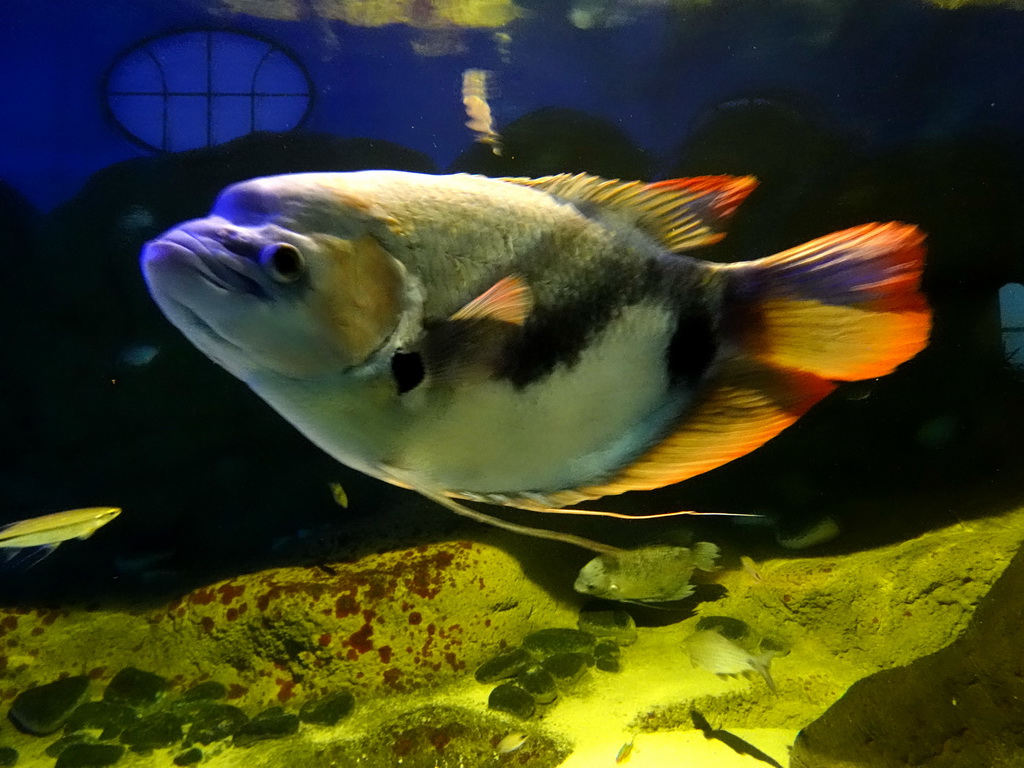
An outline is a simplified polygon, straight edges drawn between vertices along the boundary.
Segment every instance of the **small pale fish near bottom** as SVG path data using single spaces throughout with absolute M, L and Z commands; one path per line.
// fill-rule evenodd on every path
M 722 676 L 743 675 L 754 672 L 761 676 L 773 693 L 778 693 L 769 669 L 771 660 L 777 653 L 771 650 L 756 656 L 734 642 L 711 630 L 702 630 L 694 633 L 682 643 L 693 665 Z

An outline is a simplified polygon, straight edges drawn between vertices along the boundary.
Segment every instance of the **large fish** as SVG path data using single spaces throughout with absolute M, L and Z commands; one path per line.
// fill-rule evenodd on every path
M 521 180 L 366 171 L 287 175 L 249 180 L 223 190 L 208 217 L 180 224 L 146 245 L 141 260 L 150 291 L 163 312 L 201 351 L 239 378 L 324 451 L 351 467 L 435 498 L 457 497 L 536 509 L 556 508 L 601 496 L 674 484 L 750 452 L 789 426 L 840 382 L 885 375 L 927 345 L 931 314 L 918 288 L 923 258 L 922 236 L 915 227 L 897 223 L 868 224 L 830 235 L 774 256 L 735 264 L 706 263 L 683 253 L 721 238 L 724 223 L 755 184 L 752 178 L 704 177 L 651 183 L 609 181 L 580 174 Z

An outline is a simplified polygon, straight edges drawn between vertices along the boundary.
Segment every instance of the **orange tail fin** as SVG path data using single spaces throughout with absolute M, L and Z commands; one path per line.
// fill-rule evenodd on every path
M 730 327 L 749 355 L 777 367 L 808 372 L 826 379 L 849 381 L 883 376 L 927 346 L 931 325 L 931 312 L 919 288 L 924 256 L 923 235 L 916 227 L 897 223 L 864 225 L 835 233 L 761 260 L 716 267 L 732 274 L 731 295 L 739 309 Z

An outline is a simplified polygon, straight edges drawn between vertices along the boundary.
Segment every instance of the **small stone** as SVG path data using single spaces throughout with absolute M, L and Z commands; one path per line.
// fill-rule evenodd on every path
M 0 747 L 0 768 L 9 768 L 17 763 L 19 755 L 18 751 L 12 747 Z
M 536 708 L 535 701 L 529 693 L 514 683 L 503 683 L 492 690 L 488 700 L 488 707 L 494 710 L 504 712 L 523 719 L 527 719 L 532 716 Z
M 536 631 L 526 636 L 522 644 L 523 648 L 535 657 L 543 658 L 560 653 L 591 653 L 595 644 L 595 637 L 587 632 L 566 628 L 551 628 Z
M 182 728 L 180 719 L 169 712 L 161 712 L 143 718 L 125 729 L 120 737 L 120 741 L 136 752 L 141 752 L 169 746 L 181 740 L 182 736 Z
M 326 726 L 333 726 L 350 714 L 354 706 L 354 697 L 350 691 L 339 691 L 314 700 L 307 701 L 300 708 L 299 717 L 302 722 Z
M 732 640 L 740 640 L 748 634 L 749 630 L 749 625 L 744 621 L 730 617 L 722 616 L 707 616 L 700 619 L 696 626 L 696 631 L 714 631 L 726 638 Z
M 49 745 L 45 750 L 45 754 L 56 759 L 66 748 L 73 744 L 80 743 L 95 743 L 91 741 L 87 741 L 87 736 L 84 734 L 73 734 L 61 738 Z
M 602 640 L 597 643 L 594 650 L 595 665 L 599 670 L 607 672 L 619 672 L 621 669 L 620 657 L 621 653 L 619 647 L 613 642 L 609 640 Z
M 233 736 L 248 722 L 248 718 L 241 709 L 227 704 L 207 702 L 202 709 L 197 711 L 187 736 L 187 744 L 199 743 L 205 745 Z
M 227 687 L 220 682 L 209 680 L 193 686 L 180 695 L 180 700 L 185 701 L 206 701 L 219 700 L 225 698 L 227 694 Z
M 516 681 L 520 687 L 531 695 L 537 703 L 547 704 L 553 701 L 557 696 L 557 689 L 555 680 L 549 672 L 539 665 L 535 665 L 520 672 Z
M 637 640 L 637 631 L 635 621 L 630 614 L 622 610 L 581 610 L 578 621 L 579 629 L 598 638 L 610 638 L 620 645 L 630 645 Z
M 86 695 L 89 687 L 89 678 L 83 675 L 63 679 L 29 689 L 21 693 L 14 699 L 9 714 L 11 721 L 23 731 L 36 735 L 46 735 L 57 731 Z
M 132 667 L 126 667 L 118 672 L 106 687 L 102 700 L 116 703 L 120 703 L 136 707 L 145 707 L 154 703 L 162 697 L 169 687 L 167 681 L 159 675 Z
M 513 677 L 526 667 L 534 662 L 532 658 L 523 648 L 516 649 L 502 653 L 482 663 L 475 672 L 475 679 L 481 683 L 489 683 Z
M 551 674 L 559 685 L 571 685 L 575 683 L 585 674 L 590 663 L 588 657 L 580 653 L 558 653 L 543 660 L 540 665 Z
M 297 715 L 285 713 L 283 706 L 270 708 L 256 715 L 234 735 L 233 742 L 236 746 L 248 746 L 262 740 L 280 738 L 296 733 L 299 727 L 299 719 Z
M 107 744 L 90 744 L 80 743 L 70 745 L 61 753 L 56 762 L 55 768 L 99 768 L 115 764 L 124 754 L 125 748 L 119 745 Z
M 203 751 L 195 746 L 178 754 L 173 761 L 176 766 L 186 766 L 195 764 L 201 761 L 203 757 Z
M 101 730 L 100 739 L 104 740 L 116 738 L 124 729 L 138 720 L 139 716 L 133 709 L 126 705 L 103 701 L 85 702 L 76 708 L 67 719 L 64 726 L 65 733 L 69 734 L 83 730 Z
M 758 646 L 761 652 L 769 652 L 776 656 L 780 657 L 788 655 L 791 649 L 787 644 L 770 636 L 766 636 L 761 639 Z

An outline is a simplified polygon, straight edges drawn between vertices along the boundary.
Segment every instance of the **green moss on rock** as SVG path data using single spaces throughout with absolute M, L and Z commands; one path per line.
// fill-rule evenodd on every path
M 22 730 L 37 735 L 45 735 L 55 732 L 63 726 L 66 720 L 86 695 L 89 687 L 89 678 L 84 675 L 62 679 L 32 688 L 19 694 L 13 701 L 9 714 L 10 720 Z
M 129 666 L 122 669 L 110 680 L 103 694 L 103 700 L 108 702 L 124 704 L 135 707 L 145 707 L 156 703 L 166 692 L 169 686 L 167 680 L 157 674 Z

